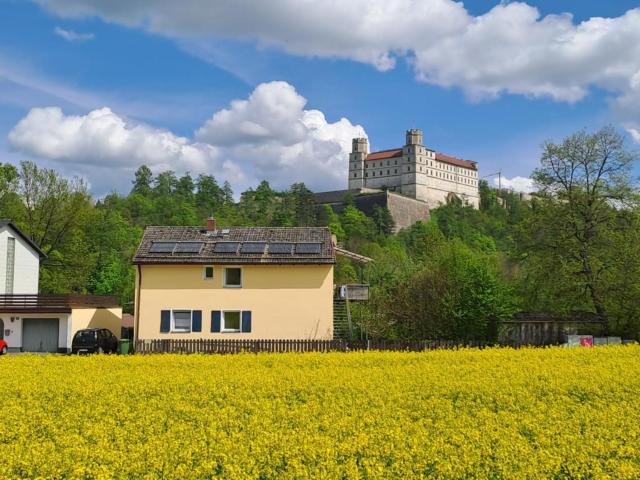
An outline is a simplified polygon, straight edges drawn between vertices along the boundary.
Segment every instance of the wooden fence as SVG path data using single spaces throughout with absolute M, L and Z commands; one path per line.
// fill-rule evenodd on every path
M 384 340 L 361 340 L 349 341 L 340 339 L 332 340 L 236 340 L 202 339 L 176 340 L 138 340 L 135 344 L 135 353 L 145 354 L 152 353 L 216 353 L 225 354 L 245 352 L 311 352 L 383 350 L 388 351 L 421 351 L 441 349 L 476 348 L 482 348 L 488 345 L 484 342 L 477 341 L 465 342 L 446 340 L 402 341 Z

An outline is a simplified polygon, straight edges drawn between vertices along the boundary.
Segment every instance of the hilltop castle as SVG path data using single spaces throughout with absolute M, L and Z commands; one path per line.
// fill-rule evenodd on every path
M 368 140 L 364 138 L 354 138 L 349 159 L 348 187 L 350 191 L 360 191 L 372 189 L 392 191 L 426 203 L 432 208 L 444 203 L 455 197 L 475 208 L 479 208 L 478 174 L 476 162 L 456 158 L 436 152 L 423 144 L 423 132 L 419 129 L 411 129 L 406 131 L 406 144 L 400 148 L 368 153 Z
M 385 208 L 389 211 L 394 221 L 396 231 L 409 226 L 418 221 L 428 221 L 430 209 L 455 199 L 479 209 L 478 171 L 476 162 L 464 160 L 436 152 L 423 144 L 423 132 L 417 128 L 406 131 L 406 144 L 400 148 L 368 153 L 368 140 L 364 138 L 353 138 L 352 151 L 349 156 L 348 190 L 315 193 L 315 203 L 329 206 L 335 211 L 340 212 L 351 202 L 367 215 L 373 215 L 378 207 Z

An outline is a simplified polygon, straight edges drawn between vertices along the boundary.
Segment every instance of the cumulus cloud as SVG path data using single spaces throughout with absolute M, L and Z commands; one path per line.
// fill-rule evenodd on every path
M 493 182 L 496 187 L 500 185 L 504 188 L 512 190 L 518 192 L 531 192 L 535 191 L 535 186 L 533 181 L 531 178 L 518 176 L 509 178 L 503 176 L 500 180 L 494 177 Z
M 55 27 L 54 32 L 57 35 L 69 42 L 82 42 L 86 41 L 91 40 L 95 37 L 93 33 L 78 33 L 72 30 L 66 30 L 60 27 Z
M 169 131 L 134 122 L 106 108 L 96 109 L 85 115 L 65 115 L 59 107 L 34 108 L 9 132 L 9 142 L 14 149 L 44 159 L 67 164 L 108 168 L 128 172 L 144 163 L 156 171 L 171 169 L 178 172 L 211 173 L 223 180 L 228 180 L 238 189 L 243 189 L 265 178 L 280 188 L 301 180 L 314 189 L 343 188 L 346 181 L 348 152 L 353 137 L 366 136 L 364 129 L 344 118 L 330 124 L 320 110 L 305 110 L 306 99 L 297 93 L 294 87 L 285 82 L 272 82 L 259 85 L 247 99 L 233 101 L 228 108 L 217 112 L 195 132 L 194 139 L 178 136 Z M 95 185 L 96 179 L 88 178 Z
M 593 17 L 577 24 L 570 14 L 553 14 L 542 16 L 536 8 L 521 2 L 501 2 L 486 13 L 476 16 L 469 13 L 459 1 L 447 0 L 367 0 L 299 2 L 295 0 L 276 0 L 269 2 L 254 0 L 185 0 L 181 2 L 163 2 L 149 9 L 147 0 L 116 2 L 105 0 L 35 0 L 50 11 L 61 16 L 73 18 L 92 16 L 176 38 L 181 41 L 214 42 L 217 36 L 252 41 L 293 54 L 317 57 L 349 59 L 370 64 L 382 71 L 394 68 L 399 58 L 410 62 L 419 81 L 446 87 L 459 87 L 474 100 L 496 97 L 504 93 L 551 98 L 557 101 L 575 102 L 587 96 L 591 87 L 607 90 L 616 96 L 615 109 L 621 112 L 620 120 L 636 131 L 640 126 L 640 110 L 636 85 L 640 74 L 640 8 L 632 9 L 620 16 L 611 18 Z
M 187 138 L 177 136 L 170 132 L 153 128 L 144 124 L 137 124 L 119 116 L 106 107 L 92 111 L 86 115 L 81 116 L 65 115 L 59 107 L 34 108 L 9 132 L 9 142 L 15 148 L 43 158 L 64 162 L 101 165 L 109 165 L 115 167 L 137 164 L 145 164 L 160 168 L 170 168 L 177 165 L 183 165 L 183 169 L 194 169 L 201 170 L 217 158 L 217 149 L 209 145 L 190 142 Z
M 115 2 L 107 0 L 36 0 L 44 7 L 61 16 L 70 17 L 100 16 L 106 20 L 134 27 L 142 27 L 154 32 L 174 37 L 215 36 L 255 40 L 264 45 L 278 47 L 289 53 L 302 55 L 345 58 L 373 64 L 382 71 L 395 66 L 395 56 L 404 54 L 418 43 L 427 45 L 440 37 L 450 35 L 463 28 L 468 21 L 468 15 L 462 4 L 447 0 L 397 0 L 390 2 L 383 0 L 366 0 L 301 2 L 294 0 L 275 0 L 268 2 L 256 0 L 225 0 L 213 2 L 206 0 L 185 0 L 181 2 L 161 2 L 149 9 L 148 0 L 132 0 L 125 2 Z

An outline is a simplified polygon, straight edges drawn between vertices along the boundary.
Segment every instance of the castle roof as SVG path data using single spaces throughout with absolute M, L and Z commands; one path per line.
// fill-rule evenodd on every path
M 436 160 L 453 165 L 465 168 L 476 170 L 477 168 L 477 162 L 461 159 L 438 152 L 436 152 L 435 155 Z M 401 157 L 403 153 L 403 148 L 395 148 L 397 149 L 392 149 L 369 153 L 365 160 L 367 161 Z
M 367 155 L 366 160 L 374 160 L 390 158 L 401 157 L 403 153 L 402 147 L 401 149 L 397 149 L 385 150 L 376 152 L 372 152 Z

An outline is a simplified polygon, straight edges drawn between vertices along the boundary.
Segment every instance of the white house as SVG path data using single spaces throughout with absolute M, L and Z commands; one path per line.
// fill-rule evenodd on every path
M 8 220 L 0 220 L 0 294 L 38 294 L 39 262 L 45 255 L 33 242 Z
M 7 220 L 0 220 L 0 338 L 6 341 L 10 351 L 57 352 L 70 351 L 72 339 L 78 329 L 98 327 L 110 329 L 116 336 L 120 335 L 122 311 L 115 297 L 84 295 L 42 295 L 38 294 L 39 272 L 39 261 L 46 256 L 33 241 L 11 222 Z

